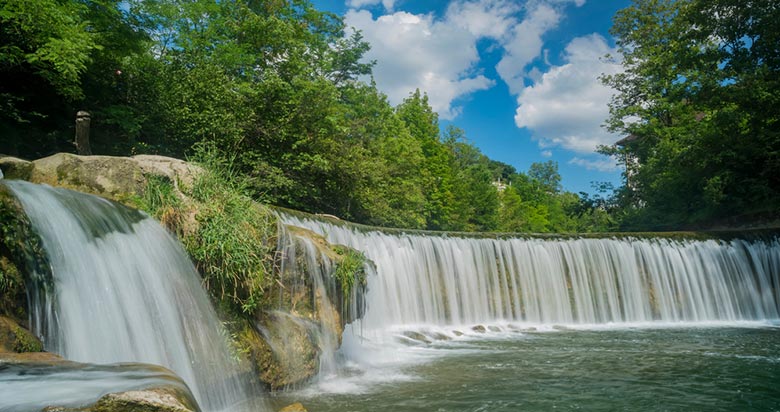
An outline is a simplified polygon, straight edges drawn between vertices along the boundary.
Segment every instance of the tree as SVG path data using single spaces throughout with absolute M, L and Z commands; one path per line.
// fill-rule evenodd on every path
M 430 107 L 427 95 L 423 94 L 417 89 L 396 108 L 397 115 L 404 123 L 412 136 L 420 143 L 425 160 L 421 171 L 424 181 L 426 227 L 430 229 L 446 229 L 451 216 L 454 200 L 452 191 L 453 179 L 450 166 L 452 162 L 452 154 L 440 141 L 439 134 L 438 114 Z
M 24 156 L 48 154 L 53 147 L 59 147 L 65 144 L 61 136 L 52 136 L 52 132 L 61 128 L 64 122 L 75 120 L 75 111 L 69 110 L 73 102 L 84 97 L 80 78 L 88 69 L 94 51 L 103 48 L 86 18 L 90 8 L 83 2 L 47 0 L 4 0 L 0 5 L 0 74 L 3 80 L 0 84 L 0 133 L 4 135 L 2 151 Z
M 632 6 L 618 12 L 611 32 L 616 36 L 625 72 L 605 77 L 604 81 L 618 92 L 610 106 L 609 129 L 630 137 L 623 146 L 604 149 L 609 153 L 622 153 L 640 164 L 633 177 L 634 187 L 625 192 L 631 200 L 628 225 L 660 229 L 695 223 L 702 223 L 741 214 L 755 215 L 776 210 L 780 204 L 780 135 L 777 130 L 780 111 L 778 41 L 780 5 L 770 0 L 743 2 L 731 0 L 636 0 Z
M 537 162 L 532 163 L 528 171 L 528 175 L 535 183 L 539 185 L 542 190 L 552 194 L 558 193 L 561 189 L 561 177 L 558 171 L 558 165 L 556 161 L 549 160 L 541 163 Z
M 485 231 L 496 230 L 498 223 L 498 213 L 499 201 L 497 189 L 492 184 L 494 180 L 490 160 L 485 156 L 474 146 L 467 141 L 464 131 L 454 126 L 449 126 L 445 133 L 443 142 L 452 155 L 452 163 L 450 167 L 450 175 L 454 177 L 452 183 L 453 205 L 447 224 L 447 230 L 474 231 Z

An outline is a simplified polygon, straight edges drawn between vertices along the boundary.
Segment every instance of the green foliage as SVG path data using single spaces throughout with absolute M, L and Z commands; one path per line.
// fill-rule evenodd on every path
M 273 280 L 272 273 L 277 223 L 273 213 L 254 202 L 246 195 L 247 181 L 234 171 L 230 164 L 211 152 L 202 150 L 194 160 L 204 169 L 196 177 L 191 187 L 183 188 L 183 198 L 177 195 L 172 183 L 163 178 L 153 178 L 149 180 L 141 206 L 177 233 L 202 274 L 206 286 L 220 301 L 229 303 L 235 310 L 251 313 L 263 302 L 265 290 Z
M 620 192 L 624 228 L 670 229 L 686 225 L 705 225 L 741 215 L 752 216 L 776 212 L 780 206 L 780 135 L 778 131 L 780 92 L 780 61 L 776 47 L 780 29 L 780 5 L 771 1 L 739 2 L 731 0 L 639 0 L 616 15 L 612 30 L 624 59 L 625 72 L 603 79 L 619 92 L 611 104 L 610 129 L 632 137 L 620 147 L 603 148 L 605 153 L 617 155 L 626 163 L 628 184 Z
M 560 177 L 552 163 L 539 165 L 528 174 L 551 194 L 547 196 L 535 186 L 520 193 L 522 205 L 509 212 L 493 183 L 514 180 L 515 168 L 487 158 L 454 126 L 441 134 L 438 116 L 419 89 L 394 108 L 373 83 L 363 82 L 374 64 L 363 59 L 369 47 L 360 32 L 347 29 L 341 16 L 316 10 L 309 0 L 259 2 L 246 0 L 226 2 L 158 0 L 154 1 L 80 0 L 9 0 L 3 3 L 0 56 L 0 74 L 11 80 L 3 82 L 0 125 L 4 137 L 0 152 L 31 158 L 71 150 L 73 116 L 78 109 L 92 112 L 91 141 L 93 152 L 103 154 L 153 153 L 182 158 L 194 155 L 200 147 L 210 147 L 216 153 L 209 159 L 230 158 L 231 162 L 206 168 L 218 177 L 200 182 L 192 190 L 212 192 L 225 202 L 200 208 L 198 216 L 211 241 L 225 235 L 232 248 L 231 233 L 219 233 L 228 223 L 242 224 L 239 198 L 217 190 L 216 179 L 232 182 L 228 193 L 239 193 L 258 201 L 311 212 L 327 213 L 371 225 L 461 231 L 484 231 L 511 227 L 500 215 L 515 215 L 513 230 L 553 230 L 571 227 L 570 201 L 550 202 L 560 189 Z M 170 182 L 151 180 L 143 204 L 168 226 L 175 229 L 187 226 L 188 218 Z M 234 250 L 238 259 L 206 244 L 196 251 L 215 278 L 227 277 L 226 268 L 235 260 L 235 270 L 260 274 L 260 266 L 248 251 Z M 254 305 L 242 291 L 261 287 L 246 285 L 224 289 L 241 304 Z M 719 179 L 707 186 L 709 199 L 717 199 L 727 180 Z
M 336 267 L 333 274 L 340 283 L 343 296 L 348 299 L 355 285 L 365 285 L 367 281 L 364 267 L 366 263 L 366 257 L 359 251 L 347 247 L 334 246 L 334 250 L 341 258 Z
M 41 352 L 44 350 L 42 342 L 33 335 L 33 334 L 15 324 L 12 331 L 15 336 L 15 339 L 13 343 L 13 350 L 18 353 Z

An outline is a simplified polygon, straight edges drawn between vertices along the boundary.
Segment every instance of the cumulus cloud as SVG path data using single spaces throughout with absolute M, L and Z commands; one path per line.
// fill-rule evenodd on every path
M 432 107 L 445 119 L 453 119 L 459 112 L 459 107 L 453 107 L 453 101 L 476 91 L 493 87 L 494 81 L 475 71 L 479 58 L 476 46 L 477 38 L 469 31 L 447 21 L 436 21 L 432 15 L 417 15 L 401 11 L 374 19 L 370 12 L 363 10 L 349 10 L 345 17 L 345 23 L 362 31 L 364 37 L 372 46 L 366 57 L 378 62 L 373 74 L 379 88 L 385 92 L 392 103 L 398 104 L 413 91 L 418 88 L 427 93 Z
M 598 78 L 603 74 L 613 74 L 621 71 L 621 65 L 603 60 L 603 56 L 607 54 L 617 55 L 617 51 L 608 46 L 605 39 L 597 34 L 572 39 L 565 49 L 564 57 L 566 64 L 553 67 L 542 75 L 540 80 L 533 85 L 523 88 L 518 97 L 518 108 L 516 112 L 515 121 L 518 127 L 529 128 L 542 147 L 559 147 L 583 153 L 594 151 L 598 145 L 613 143 L 618 138 L 601 127 L 608 115 L 608 103 L 613 93 L 611 89 L 601 84 Z
M 387 11 L 392 11 L 394 7 L 395 0 L 347 0 L 346 5 L 351 8 L 357 9 L 362 8 L 368 6 L 372 6 L 377 5 L 381 3 Z
M 501 40 L 510 32 L 512 27 L 518 23 L 515 14 L 522 10 L 519 2 L 499 0 L 480 0 L 476 1 L 454 1 L 448 6 L 445 19 L 449 22 L 468 31 L 477 38 L 486 37 Z
M 362 31 L 364 39 L 372 45 L 365 58 L 378 61 L 372 73 L 379 88 L 387 94 L 391 103 L 398 104 L 417 88 L 428 94 L 431 106 L 444 119 L 452 119 L 461 112 L 456 102 L 477 91 L 488 89 L 495 85 L 495 80 L 487 78 L 479 69 L 480 58 L 477 48 L 477 41 L 489 39 L 502 54 L 496 68 L 497 74 L 517 99 L 518 106 L 515 121 L 518 127 L 528 128 L 542 149 L 557 147 L 583 152 L 591 152 L 598 144 L 611 144 L 616 138 L 599 127 L 607 116 L 607 105 L 612 93 L 597 80 L 599 74 L 616 72 L 618 66 L 600 61 L 603 54 L 614 52 L 602 37 L 594 35 L 574 39 L 563 53 L 564 65 L 551 67 L 544 44 L 544 35 L 558 27 L 565 18 L 565 5 L 582 6 L 586 0 L 452 0 L 443 16 L 436 17 L 432 14 L 414 14 L 402 11 L 390 12 L 395 4 L 395 0 L 347 0 L 347 5 L 353 8 L 344 16 L 346 24 Z M 382 3 L 389 12 L 376 16 L 360 7 L 374 6 Z
M 510 35 L 503 44 L 505 52 L 496 68 L 499 74 L 514 95 L 519 93 L 525 84 L 526 68 L 529 64 L 541 55 L 543 46 L 542 35 L 558 25 L 562 15 L 557 9 L 546 3 L 541 3 L 528 10 L 525 18 L 520 24 L 513 26 Z
M 593 170 L 603 172 L 615 172 L 619 170 L 619 166 L 617 162 L 613 159 L 609 158 L 604 159 L 592 160 L 579 157 L 574 157 L 567 162 L 567 163 L 579 166 L 584 167 L 589 170 Z

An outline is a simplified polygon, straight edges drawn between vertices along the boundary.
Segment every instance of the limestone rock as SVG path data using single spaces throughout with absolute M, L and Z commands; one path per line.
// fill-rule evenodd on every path
M 193 412 L 197 410 L 183 395 L 173 388 L 164 387 L 142 390 L 138 390 L 109 394 L 102 397 L 98 401 L 93 407 L 88 410 L 92 412 Z
M 314 331 L 316 327 L 313 322 L 284 312 L 271 312 L 257 324 L 258 330 L 253 327 L 248 327 L 242 332 L 241 340 L 247 348 L 261 381 L 273 390 L 294 386 L 315 376 L 318 370 L 320 352 L 315 343 Z
M 180 186 L 192 187 L 195 178 L 202 170 L 200 167 L 179 159 L 156 155 L 137 155 L 132 157 L 142 172 L 143 176 L 163 176 L 173 183 L 174 187 L 180 190 Z
M 305 408 L 300 402 L 296 402 L 283 408 L 278 411 L 280 412 L 309 412 Z
M 9 156 L 0 157 L 0 170 L 2 170 L 2 174 L 5 179 L 14 179 L 29 180 L 31 174 L 34 167 L 33 162 Z
M 140 167 L 136 162 L 129 158 L 105 156 L 79 156 L 67 153 L 59 153 L 33 162 L 34 166 L 29 180 L 35 183 L 41 183 L 90 193 L 117 200 L 121 200 L 129 195 L 142 192 L 145 187 L 145 181 Z
M 101 196 L 125 203 L 131 197 L 143 194 L 150 176 L 159 176 L 173 183 L 174 188 L 180 191 L 180 185 L 192 185 L 194 179 L 202 169 L 183 160 L 153 155 L 139 155 L 131 157 L 99 156 L 83 156 L 66 153 L 58 153 L 32 162 L 8 156 L 0 156 L 0 168 L 7 179 L 18 179 L 76 190 Z
M 163 387 L 143 390 L 139 390 L 108 394 L 100 398 L 94 405 L 80 408 L 71 408 L 59 406 L 51 406 L 44 408 L 42 412 L 197 412 L 198 410 L 185 396 L 173 388 Z

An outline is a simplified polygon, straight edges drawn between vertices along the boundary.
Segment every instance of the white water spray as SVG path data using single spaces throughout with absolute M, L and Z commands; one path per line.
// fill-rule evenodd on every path
M 93 363 L 141 362 L 162 365 L 172 370 L 185 381 L 203 410 L 266 410 L 251 386 L 239 377 L 231 362 L 222 327 L 200 283 L 200 278 L 188 257 L 176 240 L 154 220 L 139 212 L 95 196 L 18 181 L 7 181 L 6 184 L 20 201 L 34 228 L 41 238 L 52 269 L 54 289 L 37 307 L 31 308 L 35 333 L 43 335 L 45 348 L 70 360 Z
M 366 314 L 363 320 L 364 329 L 385 329 L 407 325 L 471 325 L 479 323 L 517 322 L 531 324 L 596 324 L 617 323 L 724 322 L 778 319 L 780 315 L 780 244 L 777 239 L 762 241 L 685 240 L 624 238 L 600 239 L 498 239 L 451 237 L 440 235 L 388 233 L 287 215 L 282 215 L 287 224 L 303 227 L 325 236 L 331 243 L 347 245 L 362 251 L 376 264 L 378 276 L 369 279 Z

